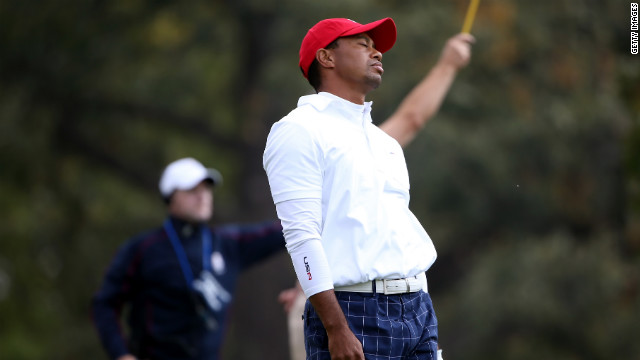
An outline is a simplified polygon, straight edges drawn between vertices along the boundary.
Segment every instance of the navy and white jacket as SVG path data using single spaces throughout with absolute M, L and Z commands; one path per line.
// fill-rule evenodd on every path
M 121 246 L 108 268 L 101 287 L 92 299 L 91 310 L 93 320 L 105 349 L 112 359 L 131 352 L 140 359 L 218 359 L 227 322 L 230 298 L 223 299 L 220 310 L 207 312 L 210 325 L 212 316 L 215 320 L 215 328 L 209 326 L 197 309 L 198 300 L 186 281 L 176 254 L 164 228 L 160 227 L 134 237 Z M 280 221 L 249 225 L 228 225 L 212 228 L 212 272 L 217 282 L 229 295 L 233 296 L 238 275 L 244 270 L 284 248 L 285 244 Z M 198 277 L 203 268 L 202 239 L 200 228 L 176 219 L 171 219 L 188 259 L 194 276 Z M 129 330 L 123 331 L 120 320 L 123 309 L 128 309 L 127 315 Z

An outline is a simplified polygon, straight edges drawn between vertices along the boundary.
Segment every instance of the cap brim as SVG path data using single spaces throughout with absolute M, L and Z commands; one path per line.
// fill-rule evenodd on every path
M 340 37 L 350 36 L 359 34 L 366 33 L 371 37 L 374 42 L 376 49 L 382 53 L 386 52 L 392 48 L 396 41 L 397 35 L 397 30 L 394 21 L 390 18 L 385 18 L 380 20 L 376 21 L 353 28 L 340 35 Z
M 206 173 L 204 177 L 193 178 L 175 185 L 175 190 L 183 190 L 183 191 L 192 189 L 202 182 L 205 181 L 210 182 L 211 186 L 216 187 L 222 185 L 223 179 L 221 173 L 215 169 L 211 168 L 207 168 Z
M 207 178 L 204 179 L 212 181 L 212 185 L 215 186 L 219 186 L 223 184 L 223 178 L 221 174 L 218 170 L 211 168 L 207 168 Z

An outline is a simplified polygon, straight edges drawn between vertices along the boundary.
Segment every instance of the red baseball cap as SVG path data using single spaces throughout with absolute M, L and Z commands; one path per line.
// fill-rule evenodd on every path
M 319 22 L 308 31 L 302 42 L 299 55 L 300 59 L 299 64 L 305 78 L 308 78 L 308 71 L 310 66 L 315 58 L 317 51 L 325 47 L 338 38 L 343 37 L 366 33 L 371 37 L 375 44 L 377 50 L 383 53 L 391 49 L 395 43 L 397 34 L 395 23 L 391 18 L 386 18 L 363 25 L 352 20 L 344 18 L 330 18 Z

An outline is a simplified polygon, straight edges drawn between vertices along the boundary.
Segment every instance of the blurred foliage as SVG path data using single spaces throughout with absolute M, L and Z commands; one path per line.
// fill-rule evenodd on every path
M 117 246 L 134 233 L 159 224 L 165 213 L 155 187 L 163 165 L 177 158 L 191 155 L 222 170 L 226 185 L 217 191 L 215 222 L 250 221 L 276 217 L 260 161 L 269 126 L 294 107 L 299 96 L 312 92 L 297 69 L 297 50 L 305 30 L 324 17 L 348 17 L 364 23 L 390 15 L 398 24 L 399 38 L 393 50 L 384 56 L 386 74 L 383 86 L 371 94 L 376 122 L 381 122 L 435 62 L 446 39 L 459 31 L 468 1 L 292 1 L 256 0 L 175 2 L 131 0 L 93 1 L 58 0 L 26 1 L 7 0 L 0 3 L 0 219 L 0 359 L 106 359 L 90 323 L 87 304 Z M 432 236 L 440 257 L 429 273 L 430 288 L 439 317 L 441 343 L 447 359 L 640 359 L 640 153 L 640 58 L 629 52 L 629 2 L 588 0 L 544 2 L 491 0 L 482 1 L 473 30 L 477 40 L 471 65 L 460 73 L 440 112 L 405 152 L 412 181 L 412 208 Z M 243 276 L 225 349 L 226 359 L 285 359 L 288 351 L 284 316 L 275 299 L 279 290 L 293 284 L 294 276 L 285 253 Z

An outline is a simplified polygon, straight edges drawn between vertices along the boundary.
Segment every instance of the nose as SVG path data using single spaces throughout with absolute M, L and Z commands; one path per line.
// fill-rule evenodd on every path
M 373 47 L 373 52 L 372 57 L 379 61 L 383 60 L 382 59 L 382 53 L 376 49 L 374 48 Z

